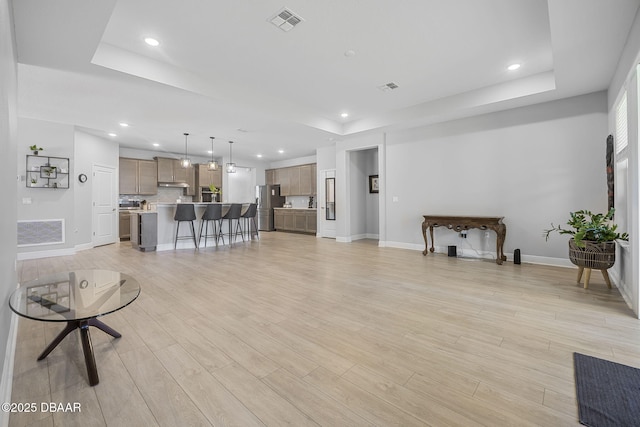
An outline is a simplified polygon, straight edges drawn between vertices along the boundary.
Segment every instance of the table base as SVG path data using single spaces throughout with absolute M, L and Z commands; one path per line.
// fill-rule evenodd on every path
M 89 380 L 89 384 L 92 386 L 99 384 L 99 380 L 89 329 L 90 326 L 96 327 L 115 338 L 120 338 L 121 334 L 95 318 L 91 318 L 84 320 L 67 322 L 67 326 L 55 338 L 40 355 L 37 360 L 39 361 L 45 359 L 60 343 L 69 333 L 76 329 L 80 329 L 81 340 L 83 348 L 83 352 Z

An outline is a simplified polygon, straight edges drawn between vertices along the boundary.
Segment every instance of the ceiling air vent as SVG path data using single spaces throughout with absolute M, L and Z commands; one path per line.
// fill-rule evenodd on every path
M 382 90 L 383 91 L 388 91 L 397 89 L 399 87 L 396 83 L 392 82 L 388 82 L 390 83 L 387 83 L 378 87 L 378 89 Z
M 286 32 L 287 32 L 294 28 L 298 24 L 304 20 L 289 9 L 285 8 L 268 20 L 277 27 Z

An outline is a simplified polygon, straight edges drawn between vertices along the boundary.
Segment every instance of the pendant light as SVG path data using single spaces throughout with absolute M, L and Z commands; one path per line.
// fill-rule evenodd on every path
M 185 156 L 180 161 L 182 168 L 186 169 L 191 167 L 191 161 L 188 156 L 187 143 L 188 133 L 184 133 L 185 139 Z
M 218 163 L 213 157 L 213 153 L 214 137 L 210 137 L 211 141 L 211 159 L 208 163 L 206 168 L 210 171 L 217 171 L 219 167 Z
M 229 173 L 235 173 L 236 171 L 236 165 L 232 160 L 232 147 L 233 141 L 229 141 L 229 154 L 230 152 L 229 159 L 229 163 L 226 164 L 226 172 Z

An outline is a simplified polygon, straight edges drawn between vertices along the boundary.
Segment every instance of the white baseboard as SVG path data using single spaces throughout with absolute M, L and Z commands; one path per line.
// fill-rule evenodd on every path
M 11 320 L 7 342 L 5 356 L 0 383 L 0 402 L 11 402 L 12 385 L 14 365 L 17 333 L 18 320 L 16 313 L 11 313 Z M 9 425 L 9 412 L 0 411 L 0 427 L 6 427 Z
M 569 260 L 568 258 L 558 258 L 528 255 L 521 255 L 521 261 L 525 263 L 564 267 L 575 267 Z M 425 248 L 424 244 L 415 244 L 402 242 L 384 241 L 379 241 L 379 247 L 387 247 L 411 250 L 418 250 L 422 252 Z M 466 258 L 491 259 L 496 259 L 496 252 L 475 253 L 475 251 L 463 247 L 463 256 Z M 435 253 L 446 254 L 448 251 L 448 247 L 434 247 Z M 507 261 L 513 261 L 513 253 L 506 253 Z
M 17 261 L 26 260 L 44 258 L 62 256 L 76 255 L 76 248 L 62 248 L 64 249 L 48 250 L 43 251 L 23 252 L 17 254 Z
M 81 244 L 75 246 L 75 250 L 78 251 L 82 251 L 92 249 L 95 247 L 93 243 L 91 242 L 87 243 Z

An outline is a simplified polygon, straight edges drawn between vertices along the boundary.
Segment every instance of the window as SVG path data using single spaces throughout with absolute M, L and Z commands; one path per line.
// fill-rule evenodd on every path
M 625 91 L 622 96 L 616 108 L 615 121 L 616 153 L 620 153 L 623 149 L 627 147 L 628 143 L 627 113 L 627 92 Z

